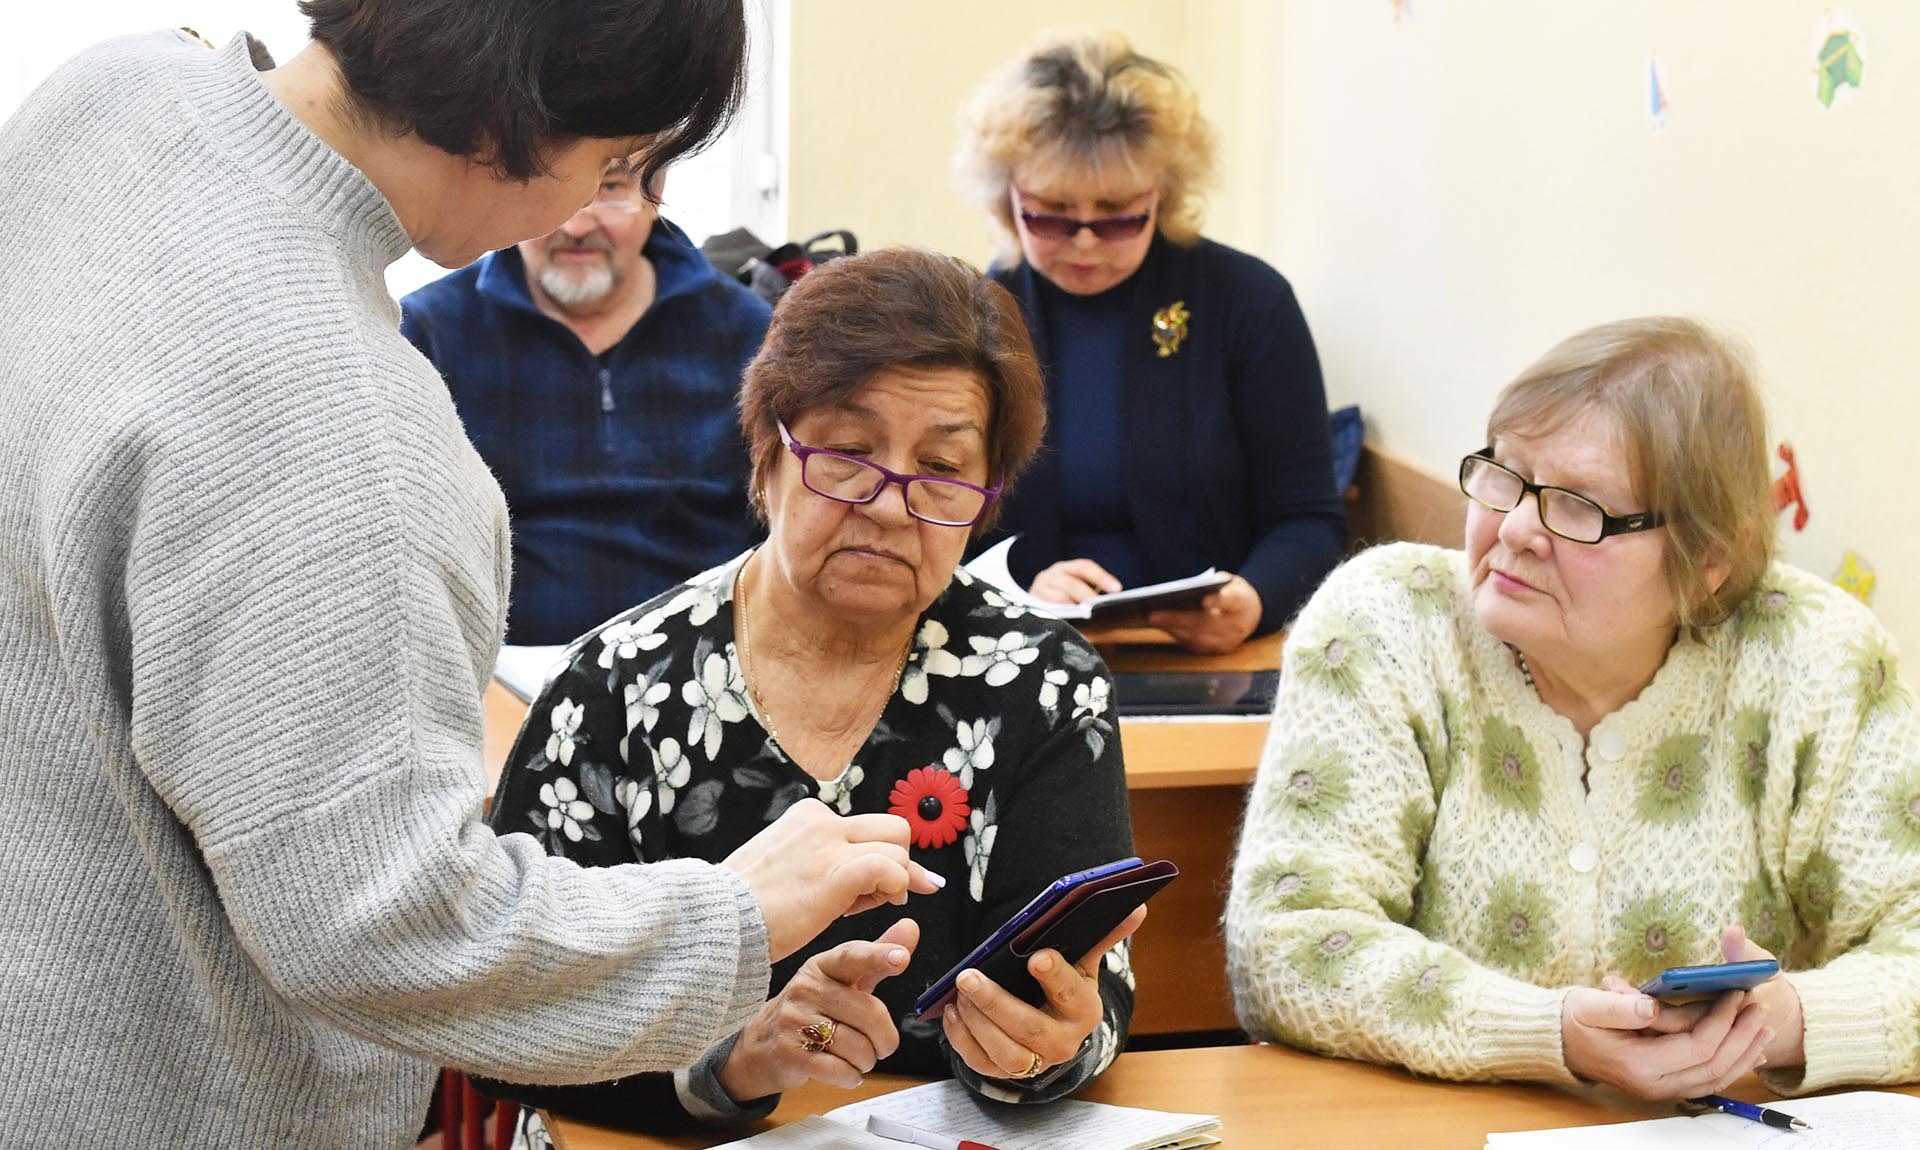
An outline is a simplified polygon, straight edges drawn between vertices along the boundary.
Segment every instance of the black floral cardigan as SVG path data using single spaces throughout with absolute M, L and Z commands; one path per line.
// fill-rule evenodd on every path
M 895 810 L 913 824 L 915 859 L 949 879 L 945 890 L 841 920 L 772 970 L 776 992 L 808 957 L 848 940 L 874 938 L 900 917 L 915 917 L 923 933 L 909 968 L 876 988 L 901 1029 L 902 1046 L 877 1072 L 958 1077 L 983 1096 L 1009 1101 L 1044 1102 L 1076 1090 L 1104 1070 L 1124 1043 L 1134 997 L 1126 945 L 1114 949 L 1100 970 L 1105 1016 L 1076 1059 L 1029 1085 L 980 1078 L 947 1048 L 938 1024 L 910 1017 L 913 998 L 1044 886 L 1065 874 L 1132 854 L 1126 787 L 1108 673 L 1098 654 L 1070 625 L 1017 606 L 961 571 L 919 621 L 904 675 L 867 741 L 835 781 L 818 781 L 784 756 L 749 704 L 734 641 L 733 576 L 744 555 L 617 617 L 571 646 L 565 667 L 536 700 L 506 766 L 489 815 L 496 831 L 533 833 L 550 852 L 593 866 L 697 857 L 718 862 L 802 797 L 815 797 L 843 814 Z M 482 1083 L 489 1092 L 596 1123 L 659 1131 L 750 1120 L 770 1111 L 777 1098 L 742 1107 L 727 1098 L 714 1077 L 732 1047 L 727 1038 L 691 1069 L 589 1086 L 558 1088 Z

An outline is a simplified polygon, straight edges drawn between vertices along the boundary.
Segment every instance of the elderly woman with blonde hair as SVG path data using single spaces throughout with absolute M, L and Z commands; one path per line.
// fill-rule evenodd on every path
M 1019 298 L 1046 367 L 1051 420 L 1046 449 L 1005 511 L 1004 532 L 1021 536 L 1012 567 L 1040 597 L 1073 603 L 1127 586 L 1183 577 L 1209 565 L 1235 573 L 1231 582 L 1195 609 L 1158 612 L 1149 620 L 1195 650 L 1224 651 L 1282 625 L 1343 554 L 1346 525 L 1333 478 L 1326 400 L 1312 337 L 1287 280 L 1261 260 L 1201 237 L 1202 189 L 1213 173 L 1214 138 L 1188 82 L 1171 67 L 1134 51 L 1118 33 L 1051 37 L 988 76 L 963 113 L 956 175 L 1009 239 L 1007 258 L 992 274 Z
M 1332 575 L 1289 633 L 1285 679 L 1245 824 L 1228 907 L 1229 958 L 1238 1009 L 1250 1031 L 1326 1052 L 1392 1063 L 1447 1078 L 1606 1082 L 1645 1098 L 1686 1098 L 1716 1091 L 1757 1068 L 1779 1093 L 1920 1077 L 1920 727 L 1885 633 L 1864 606 L 1821 579 L 1774 560 L 1763 409 L 1742 356 L 1692 321 L 1650 318 L 1601 326 L 1566 339 L 1497 398 L 1485 446 L 1462 460 L 1459 485 L 1469 500 L 1464 552 L 1403 543 L 1370 550 Z M 1786 972 L 1753 989 L 1676 1007 L 1634 989 L 1666 967 L 1775 956 Z

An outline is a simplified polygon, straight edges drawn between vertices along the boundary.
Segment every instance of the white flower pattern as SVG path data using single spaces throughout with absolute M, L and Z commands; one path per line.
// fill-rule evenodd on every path
M 620 751 L 622 760 L 631 764 L 628 742 L 635 729 L 651 734 L 659 719 L 659 705 L 671 696 L 671 685 L 664 681 L 655 682 L 644 674 L 623 687 L 627 735 L 621 740 Z
M 666 737 L 656 746 L 649 746 L 656 790 L 662 816 L 672 813 L 677 791 L 687 785 L 691 776 L 691 765 L 678 742 L 671 737 Z
M 1050 719 L 1057 711 L 1059 705 L 1060 689 L 1069 682 L 1070 676 L 1068 669 L 1055 667 L 1043 672 L 1039 696 L 1039 704 Z
M 1014 680 L 1023 666 L 1032 663 L 1039 658 L 1038 636 L 1030 637 L 1014 629 L 1003 634 L 997 641 L 987 636 L 970 636 L 968 641 L 974 652 L 961 659 L 961 674 L 970 677 L 982 675 L 989 686 L 1002 686 Z
M 1097 719 L 1105 713 L 1109 706 L 1110 682 L 1105 678 L 1095 678 L 1089 681 L 1076 685 L 1073 694 L 1075 708 L 1071 717 L 1076 720 L 1084 717 Z
M 733 655 L 733 648 L 730 643 L 725 653 L 709 651 L 699 669 L 699 676 L 684 683 L 681 692 L 682 699 L 691 709 L 687 739 L 689 747 L 700 746 L 709 762 L 717 758 L 724 734 L 724 724 L 741 722 L 748 715 L 744 681 Z
M 666 642 L 666 635 L 656 630 L 661 620 L 658 613 L 649 612 L 634 619 L 615 623 L 606 627 L 599 635 L 603 645 L 597 664 L 604 669 L 612 669 L 616 660 L 632 660 L 642 652 L 655 649 Z
M 950 636 L 947 628 L 937 620 L 928 619 L 922 625 L 916 637 L 913 652 L 902 674 L 899 692 L 907 701 L 917 705 L 924 704 L 929 696 L 929 680 L 933 677 L 951 678 L 961 674 L 961 659 L 944 648 Z
M 571 766 L 576 746 L 576 736 L 584 716 L 584 706 L 574 702 L 571 697 L 565 697 L 551 709 L 549 719 L 552 732 L 545 745 L 545 755 L 548 761 L 565 766 Z
M 941 761 L 948 771 L 958 776 L 960 785 L 969 791 L 973 788 L 975 770 L 988 770 L 993 766 L 995 755 L 992 729 L 988 719 L 978 719 L 971 722 L 961 720 L 956 725 L 957 747 L 947 749 Z
M 819 781 L 817 796 L 821 802 L 832 807 L 842 816 L 851 814 L 854 790 L 865 780 L 864 767 L 854 764 L 848 767 L 839 778 L 829 781 Z
M 999 827 L 997 823 L 997 796 L 990 794 L 985 809 L 973 809 L 969 818 L 970 833 L 964 841 L 964 853 L 969 869 L 969 893 L 976 903 L 983 901 L 987 870 Z
M 550 832 L 563 835 L 568 841 L 578 843 L 584 838 L 582 825 L 591 821 L 594 811 L 590 803 L 580 799 L 577 785 L 570 779 L 562 777 L 541 785 L 538 794 L 540 801 L 547 807 L 546 824 Z
M 652 808 L 654 793 L 652 788 L 629 776 L 616 785 L 615 799 L 625 811 L 629 838 L 637 852 L 642 845 L 641 822 Z

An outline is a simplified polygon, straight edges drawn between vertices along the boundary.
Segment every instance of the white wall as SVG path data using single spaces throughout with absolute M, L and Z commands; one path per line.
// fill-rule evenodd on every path
M 957 137 L 958 105 L 991 68 L 1007 60 L 1039 34 L 1052 28 L 1113 27 L 1128 33 L 1139 51 L 1178 62 L 1183 53 L 1183 0 L 977 0 L 964 4 L 890 0 L 796 0 L 793 10 L 789 230 L 796 239 L 828 228 L 851 228 L 864 248 L 908 243 L 935 248 L 984 265 L 995 246 L 987 217 L 958 198 L 948 172 Z
M 1879 571 L 1873 606 L 1910 652 L 1920 650 L 1920 533 L 1908 501 L 1920 480 L 1920 392 L 1913 379 L 1920 352 L 1919 150 L 1913 145 L 1920 100 L 1920 9 L 1904 0 L 1849 0 L 1867 49 L 1863 88 L 1827 109 L 1813 99 L 1814 27 L 1831 6 L 1820 1 L 1658 0 L 1412 0 L 1412 19 L 1397 22 L 1388 0 L 1196 0 L 1188 5 L 1187 58 L 1213 109 L 1230 108 L 1232 164 L 1218 220 L 1293 278 L 1320 344 L 1333 402 L 1360 401 L 1379 443 L 1442 476 L 1480 442 L 1491 397 L 1510 377 L 1557 339 L 1589 324 L 1653 311 L 1693 314 L 1747 338 L 1756 354 L 1776 432 L 1795 446 L 1812 515 L 1805 533 L 1784 532 L 1786 557 L 1828 576 L 1852 547 Z M 1648 54 L 1663 57 L 1672 107 L 1668 129 L 1650 130 Z

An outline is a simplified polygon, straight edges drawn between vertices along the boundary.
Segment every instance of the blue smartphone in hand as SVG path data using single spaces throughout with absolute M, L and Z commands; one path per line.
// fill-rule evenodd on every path
M 1779 963 L 1771 959 L 1670 968 L 1639 988 L 1642 994 L 1668 1001 L 1706 997 L 1730 990 L 1750 990 L 1778 974 L 1780 970 Z
M 1037 950 L 1049 947 L 1060 950 L 1067 963 L 1079 962 L 1089 948 L 1120 924 L 1126 915 L 1178 875 L 1178 868 L 1164 860 L 1148 864 L 1134 856 L 1063 877 L 1049 885 L 918 997 L 912 1011 L 921 1018 L 939 1013 L 955 996 L 957 976 L 968 968 L 975 968 L 1017 997 L 1037 1004 L 1045 994 L 1025 968 L 1025 959 Z

